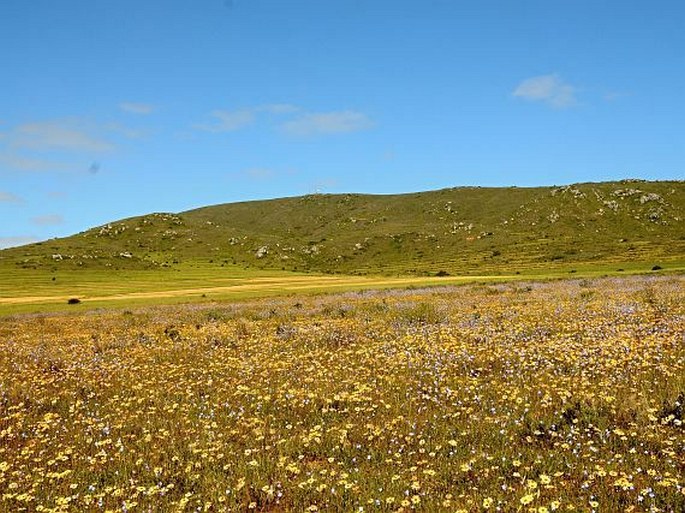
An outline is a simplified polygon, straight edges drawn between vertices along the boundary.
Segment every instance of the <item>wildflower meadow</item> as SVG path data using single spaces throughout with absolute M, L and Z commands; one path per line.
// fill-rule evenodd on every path
M 685 279 L 652 276 L 468 286 L 267 299 L 240 302 L 4 317 L 0 321 L 0 511 L 5 512 L 325 512 L 553 512 L 683 512 L 685 504 Z

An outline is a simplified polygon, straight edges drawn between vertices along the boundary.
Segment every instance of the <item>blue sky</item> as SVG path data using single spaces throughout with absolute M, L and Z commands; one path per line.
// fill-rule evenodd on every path
M 66 235 L 119 218 L 159 211 L 179 211 L 210 204 L 322 192 L 396 193 L 465 185 L 542 185 L 627 178 L 678 179 L 685 178 L 685 30 L 685 3 L 680 1 L 490 0 L 30 0 L 6 0 L 0 3 L 0 62 L 2 66 L 0 114 L 0 247 Z

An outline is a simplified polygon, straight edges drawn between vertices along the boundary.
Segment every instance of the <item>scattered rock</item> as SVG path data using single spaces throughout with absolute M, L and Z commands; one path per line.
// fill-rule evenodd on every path
M 603 205 L 612 210 L 615 212 L 618 211 L 619 205 L 615 200 L 612 200 L 608 201 L 603 201 Z
M 630 197 L 634 195 L 641 194 L 642 192 L 641 190 L 632 188 L 628 188 L 630 189 L 618 189 L 613 192 L 613 195 L 617 197 L 623 198 Z
M 649 193 L 640 197 L 640 203 L 643 204 L 647 203 L 652 201 L 663 202 L 663 198 L 659 195 L 655 193 Z

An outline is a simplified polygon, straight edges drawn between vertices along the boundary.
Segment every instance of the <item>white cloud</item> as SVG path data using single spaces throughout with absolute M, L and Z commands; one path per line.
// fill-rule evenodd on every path
M 64 223 L 64 219 L 62 215 L 56 214 L 49 214 L 47 215 L 38 216 L 31 218 L 31 223 L 41 226 L 52 226 L 59 225 Z
M 540 101 L 555 108 L 566 108 L 578 104 L 575 95 L 577 88 L 565 82 L 556 74 L 551 74 L 528 78 L 519 84 L 512 94 L 516 97 L 531 101 Z
M 235 131 L 245 127 L 253 123 L 255 118 L 254 111 L 248 109 L 233 111 L 214 110 L 210 115 L 217 120 L 209 124 L 200 124 L 194 126 L 197 129 L 215 133 L 231 131 Z
M 284 132 L 292 135 L 303 136 L 323 134 L 335 134 L 355 132 L 371 128 L 373 125 L 372 121 L 363 113 L 352 111 L 336 111 L 338 112 L 318 113 L 313 113 L 305 114 L 293 120 L 282 124 L 281 127 Z
M 131 128 L 125 126 L 118 123 L 109 123 L 103 126 L 103 128 L 108 131 L 116 134 L 121 135 L 129 139 L 141 139 L 148 135 L 148 132 L 144 130 Z
M 236 131 L 253 124 L 257 121 L 260 114 L 268 114 L 282 116 L 288 116 L 289 120 L 277 125 L 283 132 L 291 135 L 304 136 L 320 134 L 336 134 L 353 132 L 371 128 L 374 124 L 364 113 L 353 111 L 336 111 L 321 113 L 306 113 L 298 106 L 291 104 L 285 103 L 281 104 L 265 104 L 235 111 L 215 110 L 210 115 L 214 118 L 213 122 L 193 125 L 194 129 L 215 133 Z
M 17 196 L 9 192 L 1 191 L 0 192 L 0 203 L 21 203 L 23 200 Z
M 65 172 L 83 170 L 86 166 L 85 162 L 91 161 L 96 155 L 116 150 L 116 145 L 108 139 L 119 136 L 135 139 L 144 136 L 143 132 L 132 130 L 116 123 L 102 124 L 93 123 L 77 118 L 60 119 L 30 122 L 15 126 L 0 134 L 0 171 Z
M 98 152 L 110 151 L 114 148 L 112 144 L 97 137 L 86 130 L 69 121 L 45 121 L 41 122 L 27 123 L 13 129 L 11 145 L 15 147 L 37 150 L 64 150 Z
M 38 239 L 32 236 L 10 236 L 8 237 L 0 237 L 0 249 L 4 249 L 12 247 L 20 246 L 38 241 Z
M 26 171 L 59 171 L 66 170 L 70 167 L 63 163 L 42 159 L 26 157 L 14 153 L 4 152 L 0 154 L 0 164 L 15 170 Z
M 143 103 L 123 102 L 119 104 L 119 108 L 125 112 L 134 114 L 147 115 L 153 112 L 156 108 L 152 105 Z
M 270 114 L 289 114 L 294 113 L 300 111 L 300 108 L 298 106 L 290 104 L 267 104 L 259 106 L 254 109 L 259 112 L 266 112 Z

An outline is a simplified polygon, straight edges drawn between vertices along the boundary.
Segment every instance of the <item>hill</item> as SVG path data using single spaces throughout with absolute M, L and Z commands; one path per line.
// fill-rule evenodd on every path
M 536 269 L 610 265 L 619 266 L 665 264 L 685 260 L 685 181 L 657 182 L 627 180 L 618 182 L 588 183 L 558 187 L 510 188 L 463 187 L 400 195 L 318 194 L 299 197 L 218 205 L 177 213 L 157 213 L 113 222 L 72 236 L 0 251 L 0 266 L 45 269 L 152 269 L 199 263 L 203 265 L 356 274 L 492 274 Z

